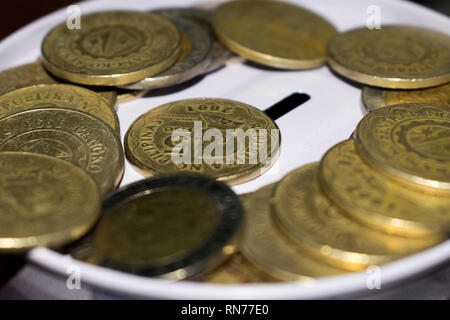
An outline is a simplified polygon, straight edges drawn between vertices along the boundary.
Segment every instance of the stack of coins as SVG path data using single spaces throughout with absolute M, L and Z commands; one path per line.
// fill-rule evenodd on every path
M 372 112 L 362 119 L 352 139 L 340 143 L 330 149 L 318 163 L 312 163 L 301 167 L 288 174 L 279 182 L 242 197 L 243 204 L 246 211 L 245 228 L 240 248 L 242 256 L 267 275 L 279 281 L 296 281 L 336 275 L 353 271 L 362 271 L 373 265 L 380 265 L 425 249 L 446 239 L 450 233 L 450 159 L 448 153 L 448 127 L 450 123 L 450 107 L 424 103 L 420 104 L 403 104 L 386 107 Z

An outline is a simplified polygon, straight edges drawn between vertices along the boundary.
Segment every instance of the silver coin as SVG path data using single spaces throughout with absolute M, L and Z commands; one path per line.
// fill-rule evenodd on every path
M 199 24 L 193 21 L 179 17 L 175 17 L 171 14 L 166 15 L 163 11 L 155 11 L 155 13 L 162 15 L 172 21 L 182 33 L 182 46 L 180 56 L 175 64 L 165 71 L 155 76 L 147 78 L 139 82 L 130 85 L 122 86 L 122 88 L 138 90 L 162 88 L 172 86 L 189 80 L 197 76 L 206 72 L 210 64 L 210 54 L 212 47 L 212 39 L 210 33 Z

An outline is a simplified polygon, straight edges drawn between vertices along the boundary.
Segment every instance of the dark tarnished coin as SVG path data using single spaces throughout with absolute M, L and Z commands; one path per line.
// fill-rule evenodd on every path
M 450 192 L 450 106 L 439 105 L 424 103 L 407 103 L 394 105 L 375 110 L 364 117 L 357 126 L 355 137 L 355 144 L 360 155 L 370 164 L 388 177 L 409 186 L 414 187 L 429 193 L 431 187 L 436 192 Z
M 160 176 L 129 185 L 107 196 L 103 204 L 103 216 L 94 230 L 79 242 L 65 250 L 75 258 L 97 265 L 143 276 L 168 278 L 180 280 L 216 266 L 226 258 L 235 253 L 241 227 L 243 213 L 239 198 L 224 184 L 204 176 L 189 174 L 176 174 L 174 175 Z
M 212 46 L 212 39 L 209 33 L 200 25 L 190 20 L 168 13 L 164 10 L 158 10 L 154 12 L 167 18 L 174 23 L 176 27 L 181 31 L 182 39 L 180 54 L 177 61 L 168 69 L 163 72 L 134 84 L 126 86 L 123 88 L 141 90 L 159 88 L 172 86 L 189 80 L 201 74 L 205 73 L 210 62 L 209 58 Z
M 96 222 L 100 213 L 101 199 L 97 185 L 85 171 L 67 162 L 53 157 L 37 154 L 18 152 L 0 152 L 0 253 L 14 253 L 23 252 L 32 248 L 41 246 L 58 247 L 79 238 L 87 232 Z
M 42 55 L 45 67 L 53 74 L 61 78 L 77 83 L 92 85 L 123 85 L 136 82 L 164 71 L 172 65 L 178 57 L 181 43 L 181 37 L 177 28 L 167 19 L 155 14 L 135 11 L 112 11 L 89 14 L 82 17 L 82 28 L 78 30 L 69 30 L 65 22 L 51 30 L 44 39 L 42 46 Z
M 62 84 L 47 84 L 22 88 L 8 93 L 0 97 L 0 118 L 19 112 L 32 109 L 54 107 L 72 109 L 85 112 L 95 116 L 109 125 L 120 135 L 120 127 L 119 120 L 116 114 L 105 100 L 93 91 L 78 86 Z
M 208 59 L 210 63 L 207 69 L 207 72 L 211 72 L 221 67 L 226 64 L 228 60 L 232 58 L 235 55 L 223 45 L 221 41 L 216 38 L 215 33 L 212 26 L 212 21 L 213 11 L 197 8 L 165 8 L 164 10 L 166 17 L 182 17 L 193 21 L 199 24 L 206 30 L 209 32 L 210 36 L 213 40 L 212 47 Z
M 223 3 L 215 10 L 213 18 L 213 27 L 218 38 L 232 51 L 252 61 L 272 67 L 287 69 L 305 69 L 318 67 L 326 63 L 326 47 L 328 42 L 336 32 L 334 26 L 320 16 L 308 10 L 293 4 L 276 1 L 254 1 L 234 1 Z
M 36 62 L 22 65 L 0 72 L 0 96 L 11 91 L 30 86 L 46 84 L 57 84 L 62 82 L 60 81 L 49 74 L 44 68 L 40 60 Z M 105 87 L 89 87 L 89 89 L 93 91 L 105 99 L 106 99 L 111 108 L 115 109 L 117 102 L 117 95 L 115 91 Z
M 230 184 L 238 184 L 252 179 L 260 175 L 269 169 L 277 159 L 280 151 L 280 140 L 278 128 L 274 121 L 263 112 L 244 103 L 222 99 L 200 98 L 172 102 L 151 110 L 140 117 L 131 125 L 125 137 L 125 150 L 127 158 L 136 169 L 145 176 L 164 173 L 190 172 L 204 174 Z
M 450 81 L 450 39 L 448 35 L 424 28 L 409 26 L 384 26 L 380 29 L 359 28 L 335 36 L 328 44 L 328 60 L 330 67 L 340 74 L 355 81 L 374 86 L 387 88 L 406 89 L 422 88 L 440 85 Z
M 430 88 L 414 90 L 393 90 L 370 87 L 364 87 L 362 93 L 362 100 L 365 108 L 368 112 L 390 105 L 405 103 L 430 103 L 442 105 L 450 105 L 450 82 L 444 85 Z
M 120 183 L 124 168 L 124 160 L 122 147 L 119 137 L 110 126 L 101 120 L 86 113 L 70 109 L 56 108 L 42 108 L 29 110 L 11 115 L 0 120 L 0 151 L 19 151 L 43 154 L 66 160 L 88 172 L 98 185 L 102 195 L 106 194 Z

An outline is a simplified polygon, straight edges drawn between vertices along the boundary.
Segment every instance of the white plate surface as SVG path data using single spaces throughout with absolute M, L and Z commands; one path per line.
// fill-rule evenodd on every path
M 349 137 L 363 115 L 360 99 L 361 90 L 335 77 L 326 66 L 309 71 L 269 71 L 242 64 L 240 59 L 235 59 L 224 68 L 208 76 L 189 88 L 170 94 L 146 98 L 120 105 L 118 112 L 122 130 L 122 139 L 129 125 L 140 115 L 159 105 L 176 100 L 199 97 L 214 97 L 238 100 L 255 106 L 263 110 L 294 92 L 305 92 L 311 96 L 311 100 L 277 121 L 281 130 L 283 142 L 280 159 L 274 167 L 261 177 L 234 188 L 237 193 L 252 192 L 263 186 L 277 181 L 290 171 L 302 165 L 319 160 L 326 151 L 335 144 Z M 171 282 L 135 276 L 82 263 L 44 248 L 38 248 L 28 254 L 29 261 L 55 273 L 65 275 L 70 265 L 80 266 L 82 281 L 92 286 L 127 296 L 150 298 L 201 299 L 278 299 L 323 298 L 358 292 L 368 293 L 367 284 L 369 273 L 363 272 L 299 283 L 239 285 L 231 286 L 184 282 Z M 380 10 L 382 24 L 406 24 L 422 26 L 448 33 L 450 22 L 448 18 L 433 11 L 405 1 L 383 0 L 345 0 L 341 1 L 327 0 L 291 0 L 316 12 L 331 21 L 340 32 L 353 28 L 366 25 L 369 7 L 376 5 Z M 40 54 L 40 44 L 46 33 L 54 26 L 66 20 L 68 15 L 65 9 L 43 17 L 14 33 L 0 43 L 0 70 L 36 60 Z M 385 288 L 429 270 L 450 259 L 450 240 L 428 250 L 381 267 L 381 286 Z M 127 9 L 146 10 L 172 6 L 204 5 L 209 3 L 196 0 L 132 0 L 122 1 L 98 0 L 79 3 L 83 13 L 114 9 Z M 143 178 L 127 164 L 122 186 Z

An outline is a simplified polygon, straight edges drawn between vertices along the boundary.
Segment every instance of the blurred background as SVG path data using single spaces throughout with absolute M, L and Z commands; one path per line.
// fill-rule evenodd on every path
M 1 40 L 10 34 L 23 26 L 44 15 L 58 9 L 66 7 L 78 1 L 68 0 L 42 0 L 38 1 L 20 0 L 2 0 L 1 8 L 0 29 L 0 40 Z M 409 0 L 430 8 L 450 16 L 450 0 Z M 393 1 L 400 1 L 398 0 L 390 0 Z

